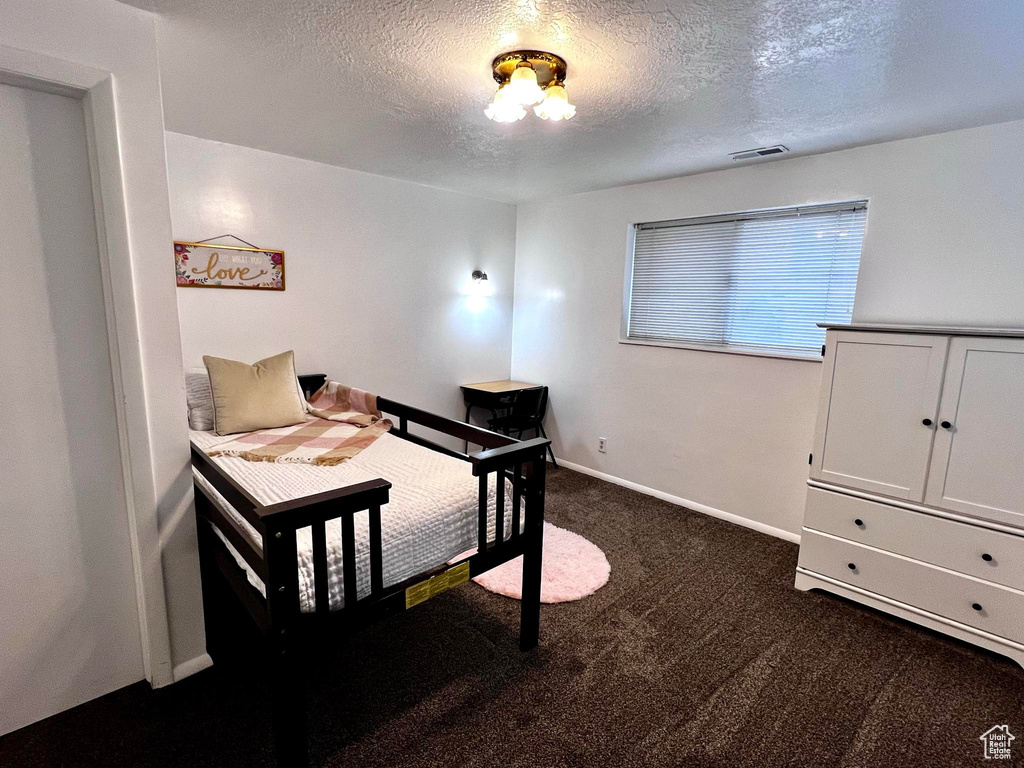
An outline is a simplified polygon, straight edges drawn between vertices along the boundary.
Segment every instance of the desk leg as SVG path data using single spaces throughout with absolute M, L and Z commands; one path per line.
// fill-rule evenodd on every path
M 553 451 L 553 447 L 549 443 L 548 447 L 548 451 L 550 452 L 552 463 L 555 468 L 559 468 L 558 467 Z M 548 438 L 544 429 L 542 423 L 538 423 L 538 429 L 541 435 L 546 439 Z
M 470 419 L 472 407 L 473 407 L 471 403 L 467 403 L 466 411 L 466 415 L 464 420 L 466 424 L 470 424 Z M 469 446 L 468 439 L 465 442 L 464 452 L 468 454 L 468 444 Z

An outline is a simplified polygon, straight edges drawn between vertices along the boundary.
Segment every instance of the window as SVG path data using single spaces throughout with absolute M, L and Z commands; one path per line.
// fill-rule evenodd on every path
M 636 225 L 633 255 L 627 287 L 626 340 L 795 355 L 818 355 L 825 336 L 817 322 L 848 322 L 851 318 L 868 203 L 862 201 L 821 206 L 768 210 Z

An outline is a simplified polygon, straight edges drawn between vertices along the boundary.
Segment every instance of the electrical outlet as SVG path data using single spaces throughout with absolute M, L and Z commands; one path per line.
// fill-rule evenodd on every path
M 607 439 L 604 437 L 598 437 L 598 451 L 602 453 L 607 453 Z

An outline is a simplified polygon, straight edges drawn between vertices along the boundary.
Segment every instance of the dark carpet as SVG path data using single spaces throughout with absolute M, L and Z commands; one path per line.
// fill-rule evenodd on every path
M 549 472 L 548 518 L 602 546 L 613 568 L 609 585 L 579 603 L 543 606 L 541 649 L 526 655 L 517 650 L 518 603 L 469 584 L 383 623 L 341 645 L 325 661 L 309 660 L 312 762 L 318 766 L 428 767 L 685 766 L 984 766 L 980 735 L 994 724 L 1007 724 L 1019 738 L 1013 765 L 1024 764 L 1024 670 L 999 657 L 836 598 L 793 589 L 796 546 L 563 469 Z M 261 683 L 215 668 L 166 689 L 151 692 L 145 684 L 131 686 L 0 739 L 0 766 L 272 766 L 268 703 Z

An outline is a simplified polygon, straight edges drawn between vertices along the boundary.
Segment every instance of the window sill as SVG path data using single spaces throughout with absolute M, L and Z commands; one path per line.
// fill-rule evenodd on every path
M 648 339 L 619 338 L 619 344 L 686 349 L 697 351 L 743 355 L 748 356 L 773 358 L 816 363 L 822 363 L 822 357 L 817 351 L 805 353 L 769 348 L 750 348 L 723 346 L 689 342 L 663 341 Z

